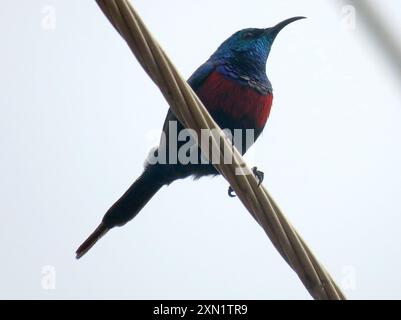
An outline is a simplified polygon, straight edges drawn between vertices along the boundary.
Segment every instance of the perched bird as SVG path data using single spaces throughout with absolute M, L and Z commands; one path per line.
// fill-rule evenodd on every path
M 264 128 L 270 113 L 273 97 L 271 84 L 266 74 L 266 64 L 273 42 L 280 31 L 287 25 L 305 17 L 295 17 L 282 21 L 273 27 L 264 29 L 251 28 L 240 30 L 224 41 L 213 55 L 193 73 L 188 82 L 219 126 L 232 132 L 236 129 L 244 131 L 251 129 L 254 133 L 254 140 L 256 140 Z M 208 175 L 218 175 L 216 169 L 210 163 L 182 163 L 178 162 L 157 163 L 147 163 L 143 172 L 140 176 L 117 202 L 108 210 L 99 226 L 77 250 L 76 256 L 79 260 L 101 237 L 114 227 L 122 226 L 135 217 L 147 203 L 164 185 L 168 185 L 176 180 L 192 176 L 196 178 Z M 176 123 L 178 132 L 184 128 L 178 121 L 174 114 L 169 110 L 163 127 L 164 139 L 168 143 L 161 144 L 155 152 L 156 156 L 163 152 L 170 160 L 170 135 L 169 124 Z M 255 173 L 261 181 L 264 175 L 255 169 Z M 249 146 L 244 146 L 240 152 L 245 153 Z M 178 148 L 186 142 L 176 141 Z M 232 194 L 231 188 L 228 194 Z

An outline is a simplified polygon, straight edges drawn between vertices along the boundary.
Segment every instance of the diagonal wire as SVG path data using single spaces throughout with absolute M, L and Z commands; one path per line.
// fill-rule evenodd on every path
M 388 62 L 392 65 L 392 69 L 400 81 L 401 77 L 401 51 L 400 44 L 394 35 L 383 20 L 378 14 L 375 6 L 371 4 L 366 0 L 341 0 L 342 3 L 348 4 L 353 6 L 357 14 L 362 20 L 368 30 L 371 37 L 375 40 L 386 57 Z
M 197 96 L 176 69 L 170 60 L 148 30 L 134 8 L 128 0 L 95 0 L 111 23 L 125 40 L 142 66 L 161 91 L 176 116 L 185 127 L 193 129 L 201 138 L 205 129 L 213 130 L 219 132 L 219 136 L 211 135 L 212 148 L 218 148 L 220 157 L 228 150 L 232 151 L 233 164 L 224 164 L 224 160 L 214 165 L 230 184 L 246 208 L 265 231 L 278 251 L 297 274 L 314 299 L 326 299 L 341 300 L 346 298 L 332 278 L 316 258 L 303 240 L 286 218 L 280 209 L 263 186 L 259 187 L 258 182 L 253 174 L 239 175 L 238 171 L 239 167 L 245 172 L 251 172 L 238 152 L 227 140 L 223 132 L 213 120 Z M 210 151 L 201 145 L 202 152 L 206 154 Z

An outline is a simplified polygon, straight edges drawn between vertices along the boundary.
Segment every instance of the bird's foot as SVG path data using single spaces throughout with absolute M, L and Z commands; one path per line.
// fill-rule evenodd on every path
M 232 187 L 230 186 L 229 185 L 228 192 L 229 197 L 233 198 L 236 197 L 236 196 Z
M 262 183 L 264 179 L 264 172 L 258 170 L 258 169 L 256 166 L 252 168 L 252 171 L 257 179 L 258 179 L 258 185 L 259 187 Z
M 261 171 L 257 169 L 256 165 L 255 167 L 252 168 L 252 171 L 257 179 L 258 179 L 258 185 L 259 187 L 262 183 L 264 179 L 264 172 Z M 228 194 L 230 198 L 236 197 L 236 196 L 232 187 L 230 185 L 228 189 Z

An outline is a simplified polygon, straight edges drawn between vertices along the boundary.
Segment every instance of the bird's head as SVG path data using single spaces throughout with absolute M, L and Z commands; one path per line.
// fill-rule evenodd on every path
M 271 47 L 277 35 L 284 27 L 293 22 L 304 18 L 306 17 L 295 17 L 285 20 L 272 27 L 264 29 L 252 28 L 243 29 L 234 34 L 225 41 L 221 45 L 213 56 L 218 59 L 226 59 L 231 60 L 231 62 L 244 64 L 260 68 L 266 65 L 266 62 L 270 52 Z

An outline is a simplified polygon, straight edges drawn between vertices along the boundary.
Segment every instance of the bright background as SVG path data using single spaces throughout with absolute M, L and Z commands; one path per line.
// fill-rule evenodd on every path
M 141 172 L 144 159 L 162 125 L 168 107 L 158 90 L 144 73 L 125 44 L 93 1 L 71 0 L 1 0 L 0 21 L 0 156 L 0 298 L 37 298 L 41 299 L 84 298 L 181 299 L 310 299 L 309 295 L 297 277 L 275 250 L 267 237 L 237 199 L 228 199 L 226 182 L 222 178 L 180 181 L 162 190 L 136 218 L 124 228 L 113 230 L 82 260 L 75 261 L 74 250 L 97 225 L 104 213 Z M 245 27 L 268 27 L 288 17 L 304 15 L 310 18 L 288 26 L 277 38 L 269 58 L 267 71 L 275 91 L 273 111 L 264 134 L 255 146 L 250 161 L 265 172 L 265 184 L 289 218 L 350 298 L 401 298 L 401 221 L 400 82 L 395 72 L 357 14 L 354 21 L 348 7 L 337 1 L 306 0 L 188 1 L 134 0 L 134 5 L 182 73 L 187 77 L 212 54 L 219 44 L 234 32 Z M 397 38 L 401 37 L 401 13 L 398 0 L 372 1 Z

